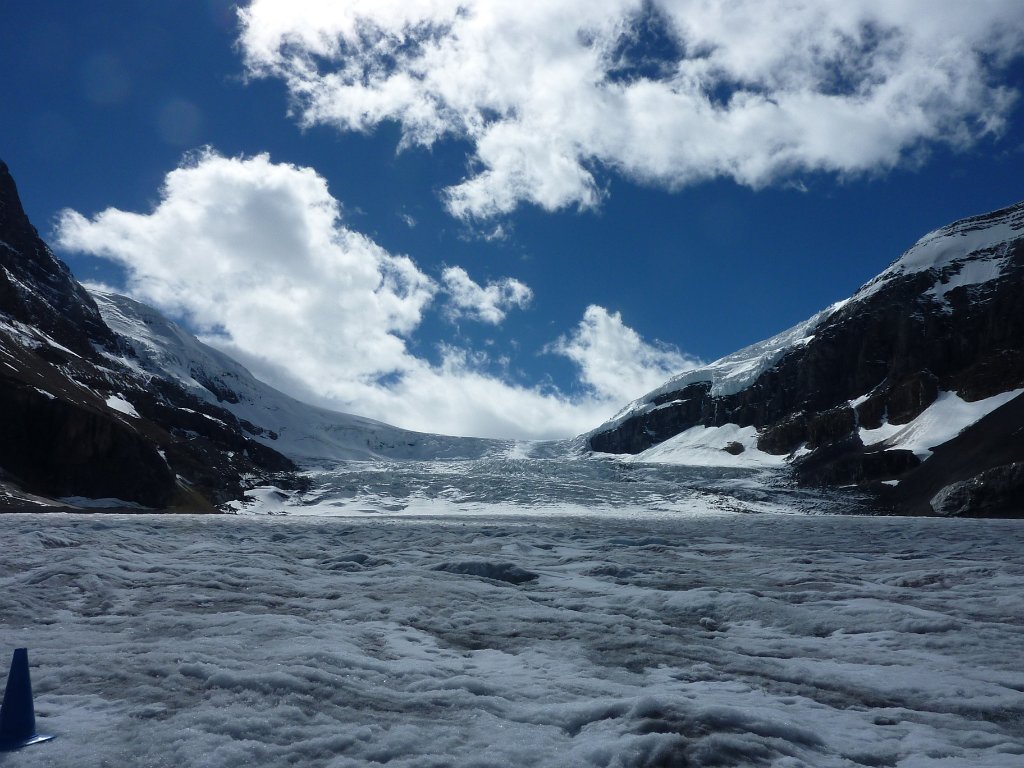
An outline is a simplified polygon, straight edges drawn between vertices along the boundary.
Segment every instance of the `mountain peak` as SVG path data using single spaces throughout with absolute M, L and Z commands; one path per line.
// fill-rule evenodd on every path
M 956 285 L 972 285 L 986 282 L 999 276 L 1008 262 L 1009 244 L 1024 237 L 1024 201 L 987 213 L 964 218 L 927 233 L 879 275 L 864 286 L 853 298 L 862 299 L 874 293 L 882 285 L 897 277 L 933 270 L 941 284 L 948 284 L 953 277 Z M 972 268 L 966 268 L 969 261 L 976 265 Z
M 56 341 L 80 354 L 92 354 L 92 345 L 109 346 L 115 343 L 114 335 L 103 321 L 93 300 L 75 280 L 67 266 L 59 260 L 42 240 L 25 212 L 14 180 L 7 165 L 0 161 L 0 311 L 19 321 L 40 329 Z
M 36 234 L 35 229 L 30 224 L 22 206 L 15 182 L 6 163 L 0 158 L 0 229 L 6 233 L 13 231 L 31 230 L 32 235 Z

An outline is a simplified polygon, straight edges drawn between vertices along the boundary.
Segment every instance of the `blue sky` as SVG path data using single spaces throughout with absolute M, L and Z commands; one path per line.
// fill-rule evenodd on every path
M 711 4 L 667 2 L 462 3 L 318 2 L 262 0 L 242 10 L 220 0 L 162 3 L 11 0 L 1 8 L 0 155 L 12 168 L 29 215 L 80 279 L 108 284 L 159 307 L 250 366 L 259 376 L 307 400 L 418 429 L 494 436 L 551 437 L 585 431 L 673 373 L 776 333 L 854 291 L 928 231 L 958 218 L 1014 203 L 1024 197 L 1024 131 L 1021 107 L 1023 15 L 1013 2 L 947 3 L 734 3 L 732 16 Z

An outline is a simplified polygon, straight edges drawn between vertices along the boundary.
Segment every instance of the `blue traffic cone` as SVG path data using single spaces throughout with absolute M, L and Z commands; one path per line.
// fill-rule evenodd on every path
M 33 698 L 30 679 L 27 649 L 21 648 L 14 651 L 0 714 L 0 751 L 9 751 L 55 738 L 49 735 L 41 735 L 36 732 Z

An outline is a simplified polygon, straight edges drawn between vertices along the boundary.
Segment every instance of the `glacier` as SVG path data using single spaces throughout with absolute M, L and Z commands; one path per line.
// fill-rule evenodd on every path
M 38 725 L 57 740 L 0 756 L 2 768 L 98 768 L 112 765 L 323 768 L 424 767 L 646 768 L 688 766 L 1004 768 L 1024 760 L 1024 639 L 1024 530 L 1019 521 L 884 517 L 857 491 L 799 487 L 784 461 L 758 451 L 752 429 L 695 427 L 638 456 L 591 455 L 581 439 L 550 442 L 493 441 L 418 434 L 299 403 L 255 380 L 244 368 L 136 301 L 93 291 L 104 318 L 131 348 L 110 360 L 146 376 L 170 378 L 241 419 L 254 439 L 295 456 L 303 469 L 294 487 L 255 486 L 224 515 L 85 514 L 65 511 L 0 516 L 0 634 L 6 646 L 30 648 Z M 977 408 L 949 394 L 915 426 L 917 433 L 977 418 Z M 770 343 L 724 372 L 723 381 L 749 374 L 744 362 L 772 357 Z M 110 405 L 131 419 L 131 392 Z M 914 437 L 882 430 L 891 441 Z
M 0 567 L 0 634 L 8 646 L 30 647 L 38 726 L 58 739 L 0 757 L 3 768 L 142 766 L 472 767 L 537 766 L 543 768 L 697 766 L 1009 768 L 1024 761 L 1024 640 L 1024 531 L 1018 521 L 914 519 L 868 516 L 741 514 L 694 504 L 689 512 L 618 507 L 587 512 L 569 503 L 560 514 L 522 514 L 520 507 L 503 502 L 451 516 L 395 516 L 378 500 L 374 508 L 348 517 L 34 514 L 1 516 L 6 545 Z

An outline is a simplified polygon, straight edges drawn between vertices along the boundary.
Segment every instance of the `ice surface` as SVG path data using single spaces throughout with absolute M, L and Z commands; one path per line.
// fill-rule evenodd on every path
M 38 726 L 57 740 L 0 757 L 3 768 L 131 766 L 484 767 L 774 766 L 778 768 L 868 766 L 1002 768 L 1024 764 L 1024 527 L 1018 522 L 823 516 L 716 514 L 635 518 L 595 515 L 340 519 L 260 517 L 0 515 L 5 545 L 0 567 L 0 632 L 5 650 L 30 647 Z M 488 577 L 512 568 L 538 576 L 517 584 Z M 480 573 L 448 566 L 480 563 Z
M 303 473 L 309 488 L 298 493 L 264 486 L 248 491 L 246 502 L 233 504 L 235 510 L 274 514 L 356 517 L 382 515 L 408 517 L 496 514 L 563 516 L 570 514 L 649 518 L 733 511 L 754 513 L 771 512 L 815 514 L 824 511 L 865 511 L 857 496 L 813 492 L 795 488 L 779 468 L 715 465 L 693 466 L 666 461 L 645 463 L 631 456 L 582 456 L 571 452 L 571 443 L 519 443 L 511 450 L 471 460 L 343 462 L 331 468 Z

